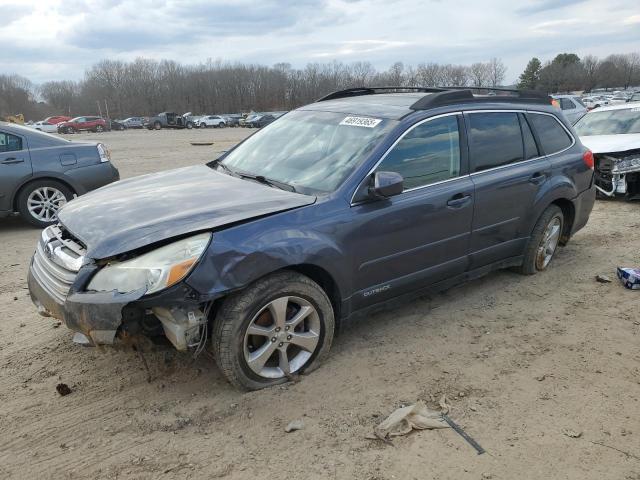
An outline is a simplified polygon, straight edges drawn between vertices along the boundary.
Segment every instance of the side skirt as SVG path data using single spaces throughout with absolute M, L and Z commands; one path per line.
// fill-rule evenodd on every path
M 497 270 L 519 266 L 523 263 L 523 255 L 512 257 L 483 266 L 448 279 L 398 296 L 366 307 L 352 312 L 342 317 L 341 322 L 347 321 L 376 313 L 382 311 L 389 310 L 401 306 L 414 299 L 430 294 L 436 294 L 447 290 L 455 286 L 477 279 Z M 343 311 L 348 311 L 347 300 L 343 304 Z

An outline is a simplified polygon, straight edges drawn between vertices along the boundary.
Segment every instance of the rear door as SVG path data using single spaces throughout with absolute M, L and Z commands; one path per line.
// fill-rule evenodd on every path
M 475 202 L 470 251 L 470 268 L 474 269 L 494 262 L 521 255 L 530 232 L 526 231 L 529 224 L 528 219 L 538 193 L 551 174 L 551 163 L 539 152 L 530 127 L 524 115 L 514 111 L 491 112 L 479 111 L 465 113 L 465 119 L 469 140 L 471 178 L 475 187 Z
M 461 115 L 451 114 L 428 119 L 411 127 L 389 150 L 374 170 L 400 173 L 404 179 L 404 192 L 388 199 L 352 205 L 354 226 L 353 251 L 351 256 L 354 260 L 355 282 L 354 309 L 379 302 L 462 273 L 467 269 L 467 258 L 473 210 L 473 184 L 468 174 L 464 129 L 460 129 Z
M 24 137 L 15 135 L 4 131 L 0 131 L 0 211 L 8 211 L 13 210 L 12 197 L 17 187 L 32 175 L 31 161 L 26 140 Z

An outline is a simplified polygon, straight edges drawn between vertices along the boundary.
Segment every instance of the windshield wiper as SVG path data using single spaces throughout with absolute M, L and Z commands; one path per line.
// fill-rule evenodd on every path
M 283 182 L 265 177 L 266 176 L 239 171 L 235 172 L 239 177 L 255 180 L 263 184 L 283 190 L 293 192 L 297 192 L 294 186 L 285 182 Z
M 220 167 L 228 173 L 233 176 L 238 176 L 237 172 L 236 172 L 223 163 L 222 163 L 220 159 L 216 159 L 206 164 L 210 167 L 213 168 Z

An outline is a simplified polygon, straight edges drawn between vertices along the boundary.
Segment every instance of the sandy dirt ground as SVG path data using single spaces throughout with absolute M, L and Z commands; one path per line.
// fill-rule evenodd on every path
M 299 382 L 253 393 L 241 393 L 227 384 L 209 356 L 196 359 L 159 346 L 145 354 L 153 377 L 150 383 L 140 360 L 132 350 L 83 348 L 71 343 L 71 333 L 52 319 L 39 317 L 27 296 L 26 272 L 39 232 L 16 218 L 0 221 L 0 478 L 104 478 L 177 479 L 181 478 L 386 479 L 640 479 L 640 291 L 625 290 L 615 278 L 615 266 L 640 266 L 640 204 L 598 200 L 589 225 L 560 251 L 547 272 L 528 278 L 505 270 L 430 298 L 424 298 L 345 326 L 336 340 L 328 363 Z M 108 145 L 123 178 L 180 166 L 202 163 L 246 136 L 246 129 L 196 131 L 132 131 L 75 137 L 98 139 Z M 452 408 L 450 416 L 488 451 L 480 456 L 452 430 L 422 431 L 394 439 L 391 445 L 364 438 L 393 409 L 422 400 L 434 407 L 445 393 Z M 285 434 L 285 425 L 296 418 L 304 421 L 304 429 Z M 56 391 L 57 383 L 67 383 L 73 392 L 61 397 Z M 214 147 L 191 147 L 190 140 L 213 140 Z M 613 277 L 613 283 L 596 283 L 596 273 Z

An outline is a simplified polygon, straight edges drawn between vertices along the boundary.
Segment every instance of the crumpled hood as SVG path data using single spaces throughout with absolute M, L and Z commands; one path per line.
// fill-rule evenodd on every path
M 61 209 L 58 216 L 61 223 L 75 236 L 87 246 L 87 257 L 99 259 L 112 256 L 180 235 L 211 229 L 232 223 L 315 203 L 315 197 L 285 191 L 218 172 L 206 166 L 202 165 L 166 171 L 120 181 L 96 190 L 71 201 Z
M 629 150 L 640 149 L 640 134 L 619 134 L 617 135 L 605 135 L 583 136 L 580 137 L 581 142 L 595 154 L 604 153 L 624 152 Z

